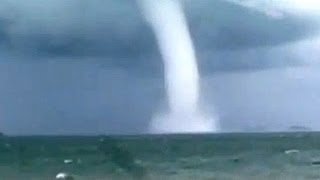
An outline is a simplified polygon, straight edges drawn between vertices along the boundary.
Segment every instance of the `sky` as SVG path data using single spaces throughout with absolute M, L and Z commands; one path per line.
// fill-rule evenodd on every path
M 59 0 L 31 0 L 23 2 L 16 0 L 0 0 L 0 131 L 10 134 L 125 134 L 146 133 L 153 114 L 164 104 L 165 96 L 163 73 L 163 66 L 155 38 L 150 28 L 145 21 L 137 2 L 128 0 L 115 1 L 111 0 L 71 0 L 67 1 Z M 201 97 L 209 111 L 219 117 L 222 131 L 257 131 L 285 130 L 292 126 L 304 126 L 320 131 L 320 85 L 316 82 L 320 81 L 320 16 L 312 0 L 307 1 L 303 6 L 293 0 L 287 3 L 246 0 L 204 0 L 200 1 L 182 0 L 191 35 L 194 42 L 201 75 L 202 92 Z

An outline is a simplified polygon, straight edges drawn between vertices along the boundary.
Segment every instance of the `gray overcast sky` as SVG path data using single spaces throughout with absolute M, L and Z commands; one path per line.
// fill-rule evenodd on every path
M 145 22 L 135 1 L 125 0 L 71 0 L 67 1 L 59 0 L 31 0 L 22 2 L 18 0 L 0 0 L 0 131 L 10 134 L 89 134 L 112 133 L 145 133 L 154 112 L 159 108 L 164 100 L 163 68 L 154 35 Z M 257 128 L 263 130 L 281 130 L 293 125 L 307 126 L 320 130 L 320 123 L 317 119 L 320 115 L 320 76 L 319 55 L 320 39 L 317 35 L 319 15 L 310 16 L 292 13 L 284 13 L 279 16 L 279 12 L 260 11 L 269 7 L 254 9 L 221 0 L 213 1 L 209 0 L 197 1 L 184 0 L 184 7 L 194 42 L 202 76 L 203 92 L 202 96 L 211 112 L 216 112 L 219 117 L 223 130 L 245 130 Z

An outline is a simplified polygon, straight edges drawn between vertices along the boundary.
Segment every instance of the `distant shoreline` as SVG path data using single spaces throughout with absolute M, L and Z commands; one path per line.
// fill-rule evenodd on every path
M 80 137 L 87 138 L 111 137 L 118 138 L 129 138 L 150 137 L 189 137 L 194 136 L 192 137 L 211 136 L 213 137 L 218 136 L 233 136 L 237 135 L 241 136 L 252 135 L 266 135 L 270 136 L 275 135 L 275 136 L 280 135 L 294 135 L 298 133 L 301 134 L 319 134 L 320 136 L 320 131 L 294 130 L 288 130 L 286 131 L 254 131 L 246 132 L 242 131 L 232 132 L 207 133 L 182 133 L 160 134 L 153 134 L 149 133 L 141 134 L 83 134 L 85 135 L 79 134 L 48 134 L 50 135 L 42 134 L 18 135 L 10 135 L 2 134 L 0 137 L 8 137 L 19 138 L 23 137 L 34 138 L 46 138 L 44 137 L 53 138 L 75 138 L 73 137 L 82 138 Z

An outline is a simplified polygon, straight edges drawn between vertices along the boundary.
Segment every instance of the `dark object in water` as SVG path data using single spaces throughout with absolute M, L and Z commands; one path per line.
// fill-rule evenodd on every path
M 320 165 L 320 160 L 316 160 L 312 162 L 312 165 Z
M 130 151 L 129 151 L 124 147 L 120 145 L 116 139 L 109 137 L 104 137 L 100 139 L 100 143 L 98 149 L 103 152 L 105 156 L 109 159 L 115 164 L 126 171 L 140 177 L 144 175 L 145 174 L 145 170 L 141 165 L 137 164 L 134 157 Z
M 240 161 L 240 158 L 234 158 L 233 157 L 232 162 L 237 163 Z

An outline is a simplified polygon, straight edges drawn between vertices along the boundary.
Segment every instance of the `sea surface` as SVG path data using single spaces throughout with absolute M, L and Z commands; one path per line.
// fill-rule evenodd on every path
M 211 134 L 157 135 L 117 136 L 24 136 L 14 137 L 4 136 L 0 137 L 0 180 L 53 180 L 59 172 L 69 173 L 75 180 L 124 180 L 128 179 L 172 180 L 263 180 L 315 180 L 320 179 L 320 133 L 300 133 L 245 133 Z

